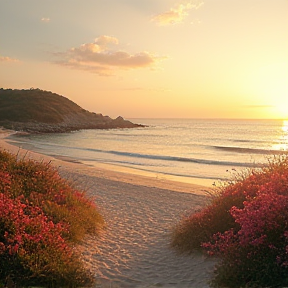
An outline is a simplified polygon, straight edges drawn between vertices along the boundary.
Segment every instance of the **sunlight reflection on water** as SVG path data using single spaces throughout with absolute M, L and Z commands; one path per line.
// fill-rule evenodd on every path
M 283 151 L 288 151 L 288 120 L 283 120 L 283 124 L 281 128 L 282 132 L 281 142 L 273 145 L 273 149 Z

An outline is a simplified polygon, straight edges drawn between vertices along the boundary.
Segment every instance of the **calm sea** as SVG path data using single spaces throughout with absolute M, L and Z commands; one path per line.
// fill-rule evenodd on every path
M 144 174 L 161 179 L 165 178 L 185 182 L 199 183 L 211 185 L 215 182 L 229 179 L 235 170 L 240 171 L 248 167 L 260 167 L 263 163 L 267 163 L 267 157 L 288 150 L 288 121 L 274 120 L 214 120 L 180 119 L 129 119 L 133 122 L 148 125 L 144 128 L 112 130 L 84 130 L 70 133 L 14 136 L 10 137 L 19 146 L 49 155 L 56 156 L 65 156 L 76 160 L 88 165 L 122 171 L 126 171 L 138 174 Z

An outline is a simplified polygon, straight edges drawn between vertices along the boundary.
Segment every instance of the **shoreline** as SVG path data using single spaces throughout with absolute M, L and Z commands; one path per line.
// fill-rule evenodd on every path
M 14 154 L 19 154 L 19 157 L 26 155 L 26 157 L 36 160 L 41 161 L 51 162 L 53 166 L 60 167 L 64 167 L 70 169 L 74 169 L 77 171 L 83 171 L 90 175 L 103 177 L 108 179 L 115 180 L 122 182 L 127 182 L 133 184 L 138 184 L 146 186 L 166 189 L 179 192 L 192 193 L 207 195 L 206 191 L 210 191 L 213 189 L 212 185 L 206 185 L 205 180 L 197 179 L 193 182 L 194 179 L 188 182 L 183 182 L 169 179 L 164 177 L 152 176 L 147 173 L 130 173 L 128 168 L 113 169 L 113 165 L 107 165 L 100 162 L 98 167 L 89 165 L 75 159 L 69 157 L 56 155 L 50 156 L 31 150 L 26 146 L 19 146 L 12 140 L 7 138 L 12 134 L 16 134 L 17 132 L 0 128 L 0 148 L 10 151 Z
M 66 158 L 58 159 L 27 150 L 21 149 L 6 142 L 6 138 L 11 131 L 0 131 L 0 149 L 34 160 L 49 162 L 58 169 L 60 175 L 76 186 L 85 191 L 88 197 L 94 197 L 98 208 L 105 220 L 106 227 L 99 237 L 89 237 L 77 248 L 81 253 L 84 263 L 96 277 L 97 283 L 95 287 L 103 287 L 138 288 L 146 287 L 209 288 L 208 283 L 216 261 L 202 254 L 178 255 L 170 246 L 170 235 L 173 227 L 183 215 L 199 210 L 207 201 L 207 191 L 211 188 L 199 185 L 184 183 L 107 170 L 88 166 Z

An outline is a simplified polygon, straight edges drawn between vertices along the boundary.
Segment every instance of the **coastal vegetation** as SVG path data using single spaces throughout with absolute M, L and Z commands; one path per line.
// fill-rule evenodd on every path
M 135 124 L 120 117 L 113 119 L 108 116 L 103 116 L 102 114 L 90 112 L 82 108 L 67 98 L 52 92 L 34 88 L 18 90 L 16 89 L 6 89 L 0 88 L 0 125 L 8 129 L 33 133 L 42 133 L 65 132 L 83 129 L 101 129 L 124 128 L 131 128 L 143 126 Z
M 10 282 L 22 287 L 26 287 L 34 285 L 45 287 L 80 287 L 93 285 L 94 279 L 81 260 L 81 256 L 74 247 L 88 234 L 97 236 L 103 225 L 103 220 L 97 209 L 94 199 L 88 198 L 83 191 L 76 190 L 70 183 L 59 176 L 58 171 L 48 163 L 22 159 L 17 159 L 17 155 L 13 155 L 5 151 L 0 151 L 0 287 Z
M 282 287 L 288 285 L 288 155 L 281 155 L 268 160 L 268 165 L 260 169 L 248 171 L 235 175 L 235 179 L 215 189 L 215 194 L 211 198 L 211 202 L 199 212 L 184 217 L 176 226 L 173 233 L 172 245 L 181 252 L 186 252 L 190 253 L 196 250 L 201 250 L 219 259 L 212 282 L 213 287 Z

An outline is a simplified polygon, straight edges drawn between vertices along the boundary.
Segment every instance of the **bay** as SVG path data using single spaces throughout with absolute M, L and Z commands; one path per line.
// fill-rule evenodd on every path
M 132 122 L 147 125 L 145 128 L 101 130 L 83 130 L 67 133 L 27 135 L 10 135 L 10 140 L 21 147 L 56 157 L 62 156 L 79 161 L 87 165 L 155 177 L 162 179 L 167 179 L 200 184 L 211 185 L 215 182 L 229 180 L 232 174 L 251 168 L 261 167 L 267 163 L 267 158 L 286 152 L 288 148 L 288 121 L 278 120 L 238 120 L 216 119 L 128 119 Z

